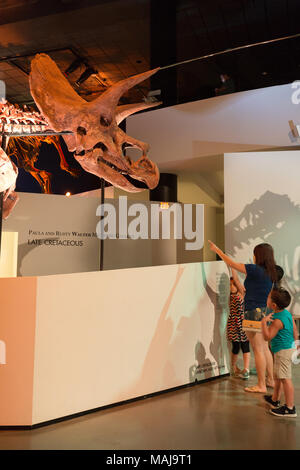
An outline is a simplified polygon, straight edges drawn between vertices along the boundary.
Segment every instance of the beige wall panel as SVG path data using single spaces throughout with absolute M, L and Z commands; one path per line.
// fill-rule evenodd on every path
M 33 386 L 35 330 L 36 284 L 36 278 L 9 278 L 0 280 L 1 304 L 0 327 L 0 426 L 27 425 L 32 425 L 32 408 Z

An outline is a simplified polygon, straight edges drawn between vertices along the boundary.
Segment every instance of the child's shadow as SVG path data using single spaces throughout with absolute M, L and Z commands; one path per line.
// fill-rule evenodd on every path
M 202 343 L 198 341 L 195 347 L 195 357 L 197 364 L 190 367 L 189 372 L 190 383 L 191 382 L 195 381 L 201 378 L 201 380 L 205 379 L 210 378 L 214 375 L 212 371 L 212 364 L 210 360 L 206 355 L 206 351 Z

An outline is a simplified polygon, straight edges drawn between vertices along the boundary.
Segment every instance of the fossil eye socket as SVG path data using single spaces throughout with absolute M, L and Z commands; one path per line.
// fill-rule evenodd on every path
M 87 133 L 85 128 L 80 126 L 77 128 L 77 134 L 82 135 L 86 135 Z
M 126 153 L 126 149 L 133 148 L 133 145 L 129 143 L 125 142 L 122 145 L 122 152 L 124 156 Z
M 100 116 L 100 124 L 105 127 L 109 127 L 111 123 L 111 120 L 110 120 L 103 116 Z
M 103 152 L 108 150 L 106 146 L 106 145 L 101 142 L 99 142 L 95 145 L 94 145 L 93 149 L 97 149 L 98 148 L 102 150 Z

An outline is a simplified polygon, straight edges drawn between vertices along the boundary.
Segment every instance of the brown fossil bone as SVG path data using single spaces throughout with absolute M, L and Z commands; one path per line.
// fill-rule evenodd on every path
M 9 158 L 15 157 L 18 167 L 23 169 L 30 174 L 38 182 L 42 189 L 43 193 L 51 194 L 51 173 L 45 170 L 37 168 L 35 165 L 38 159 L 42 143 L 46 143 L 50 145 L 54 145 L 60 157 L 60 165 L 61 169 L 69 173 L 74 177 L 78 177 L 81 171 L 70 167 L 63 153 L 59 140 L 59 136 L 55 135 L 24 135 L 26 136 L 10 137 L 6 151 Z
M 137 111 L 159 105 L 161 103 L 145 103 L 130 105 L 118 106 L 119 100 L 124 93 L 137 84 L 145 80 L 158 71 L 158 68 L 123 80 L 113 85 L 100 96 L 91 102 L 87 102 L 76 93 L 52 59 L 47 54 L 37 54 L 31 63 L 30 84 L 31 93 L 40 111 L 54 130 L 58 132 L 70 130 L 73 134 L 63 136 L 69 150 L 75 152 L 74 156 L 84 170 L 105 179 L 113 185 L 129 192 L 138 192 L 147 188 L 152 189 L 157 186 L 159 179 L 159 172 L 157 166 L 147 156 L 149 145 L 129 136 L 117 126 L 122 120 Z M 123 153 L 125 147 L 134 147 L 142 150 L 142 157 L 135 162 Z M 135 181 L 143 182 L 145 186 L 139 184 L 135 185 Z
M 3 193 L 3 205 L 2 216 L 5 220 L 13 209 L 19 199 L 17 193 L 14 191 L 18 172 L 17 168 L 13 162 L 11 161 L 2 148 L 0 148 L 0 193 Z
M 28 131 L 41 131 L 48 130 L 48 124 L 40 114 L 34 111 L 30 111 L 27 109 L 20 109 L 18 105 L 14 105 L 2 99 L 0 102 L 0 121 L 1 131 L 7 133 Z M 18 195 L 15 191 L 16 181 L 18 174 L 18 168 L 11 160 L 4 150 L 0 147 L 0 193 L 3 193 L 3 205 L 2 216 L 5 220 L 9 216 L 19 199 Z M 2 143 L 2 137 L 0 137 L 0 143 Z

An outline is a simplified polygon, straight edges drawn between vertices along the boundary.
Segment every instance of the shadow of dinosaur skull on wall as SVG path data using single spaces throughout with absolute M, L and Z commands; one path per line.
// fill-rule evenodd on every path
M 137 84 L 145 80 L 158 71 L 158 68 L 123 80 L 111 86 L 101 96 L 90 102 L 85 101 L 75 91 L 54 62 L 47 54 L 37 54 L 31 63 L 30 84 L 31 93 L 40 111 L 54 130 L 58 132 L 71 130 L 72 134 L 63 136 L 69 151 L 74 152 L 74 156 L 84 170 L 94 174 L 115 186 L 129 192 L 138 192 L 147 188 L 152 189 L 156 187 L 159 181 L 159 171 L 156 165 L 147 156 L 150 145 L 130 137 L 117 126 L 127 117 L 140 110 L 159 105 L 161 103 L 142 103 L 118 106 L 119 100 L 124 93 Z M 142 150 L 142 156 L 137 161 L 133 161 L 129 156 L 124 155 L 125 147 L 134 147 Z M 139 184 L 135 186 L 135 180 L 142 182 L 145 186 Z

